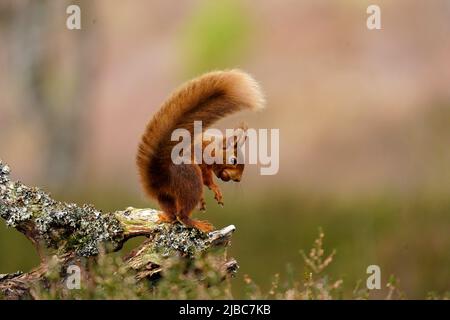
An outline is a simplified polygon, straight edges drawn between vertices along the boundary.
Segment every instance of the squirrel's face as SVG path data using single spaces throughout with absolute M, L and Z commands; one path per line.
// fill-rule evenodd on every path
M 242 177 L 245 166 L 245 164 L 238 163 L 238 160 L 236 156 L 238 154 L 238 150 L 246 140 L 246 130 L 247 128 L 245 124 L 236 129 L 236 137 L 230 137 L 228 140 L 224 139 L 224 149 L 222 150 L 223 164 L 217 164 L 213 165 L 213 170 L 216 176 L 220 179 L 227 182 L 228 181 L 240 182 Z
M 223 181 L 227 182 L 231 180 L 235 182 L 240 182 L 242 177 L 245 166 L 244 164 L 219 164 L 213 166 L 213 170 L 216 176 Z

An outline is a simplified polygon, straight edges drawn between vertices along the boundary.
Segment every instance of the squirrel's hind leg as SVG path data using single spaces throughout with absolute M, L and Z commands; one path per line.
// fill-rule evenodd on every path
M 176 206 L 176 212 L 175 210 L 176 219 L 185 226 L 198 229 L 204 232 L 208 232 L 213 229 L 212 225 L 206 222 L 193 220 L 190 217 L 193 211 L 198 205 L 202 203 L 203 194 L 202 175 L 200 167 L 197 165 L 178 165 L 171 167 L 171 182 L 172 184 L 170 189 L 173 193 Z
M 195 228 L 206 233 L 213 230 L 213 226 L 209 222 L 196 220 L 190 218 L 193 211 L 197 205 L 198 201 L 198 197 L 193 198 L 189 200 L 186 197 L 183 202 L 183 206 L 177 214 L 178 221 L 188 227 Z M 202 197 L 200 192 L 200 199 Z M 201 192 L 201 188 L 200 191 Z
M 174 198 L 169 196 L 158 196 L 158 201 L 163 211 L 163 212 L 159 213 L 158 220 L 159 223 L 173 223 L 177 221 L 176 213 L 177 211 L 176 202 Z

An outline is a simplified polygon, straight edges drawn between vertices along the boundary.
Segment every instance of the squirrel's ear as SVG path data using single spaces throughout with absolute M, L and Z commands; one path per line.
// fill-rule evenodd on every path
M 237 128 L 235 130 L 237 138 L 236 141 L 236 145 L 234 146 L 240 146 L 246 141 L 247 137 L 247 133 L 248 127 L 247 123 L 243 122 L 241 122 Z
M 225 150 L 226 149 L 230 149 L 234 146 L 235 142 L 235 137 L 237 136 L 233 135 L 231 136 L 226 138 Z
M 247 132 L 248 127 L 246 123 L 242 122 L 241 124 L 234 129 L 234 132 L 232 136 L 227 138 L 226 141 L 226 148 L 235 148 L 242 145 L 245 141 L 247 137 L 246 130 Z
M 240 128 L 235 130 L 236 136 L 236 140 L 235 147 L 237 147 L 242 146 L 244 142 L 245 142 L 247 138 L 247 134 L 246 130 Z
M 241 130 L 246 131 L 248 130 L 248 126 L 246 122 L 241 122 L 235 129 L 235 130 L 238 129 L 243 129 Z

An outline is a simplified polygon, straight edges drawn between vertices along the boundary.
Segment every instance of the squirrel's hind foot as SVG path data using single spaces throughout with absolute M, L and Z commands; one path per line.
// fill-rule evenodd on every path
M 174 223 L 178 221 L 188 228 L 194 228 L 199 230 L 205 233 L 207 233 L 213 230 L 214 228 L 212 224 L 206 221 L 196 220 L 191 219 L 188 217 L 178 218 L 178 220 L 176 216 L 173 216 L 164 212 L 160 212 L 158 215 L 158 219 L 157 223 Z
M 205 233 L 211 232 L 214 228 L 212 224 L 206 221 L 196 220 L 192 220 L 193 223 L 193 227 Z
M 174 215 L 169 214 L 164 212 L 160 212 L 158 215 L 158 219 L 157 223 L 173 223 L 177 221 L 176 216 Z
M 183 217 L 178 219 L 181 223 L 187 227 L 194 228 L 199 230 L 205 233 L 207 233 L 213 230 L 214 228 L 212 224 L 206 221 L 196 220 L 191 219 L 187 217 Z

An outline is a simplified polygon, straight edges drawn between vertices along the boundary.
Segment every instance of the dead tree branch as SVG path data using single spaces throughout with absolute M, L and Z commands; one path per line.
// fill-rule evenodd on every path
M 40 265 L 28 273 L 19 273 L 0 275 L 0 292 L 4 297 L 12 299 L 33 298 L 29 288 L 35 283 L 45 281 L 45 275 L 49 267 L 49 261 L 56 262 L 62 266 L 77 263 L 81 260 L 97 256 L 102 248 L 108 253 L 120 250 L 127 239 L 145 235 L 148 239 L 123 259 L 126 265 L 135 272 L 137 279 L 148 278 L 162 272 L 162 262 L 169 257 L 177 255 L 192 257 L 213 247 L 228 245 L 235 227 L 231 226 L 206 234 L 194 229 L 187 228 L 180 224 L 163 224 L 157 223 L 159 211 L 152 209 L 138 209 L 130 207 L 124 210 L 106 213 L 101 212 L 90 205 L 81 206 L 71 203 L 58 202 L 38 188 L 26 186 L 20 182 L 10 180 L 10 167 L 0 161 L 0 215 L 9 227 L 13 227 L 24 234 L 34 245 L 40 257 Z M 225 262 L 224 267 L 231 273 L 236 272 L 237 262 L 232 259 Z

